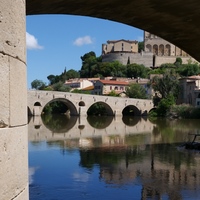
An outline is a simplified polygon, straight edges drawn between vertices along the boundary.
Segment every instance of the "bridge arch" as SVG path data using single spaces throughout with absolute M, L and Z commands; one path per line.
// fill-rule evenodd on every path
M 75 106 L 72 102 L 67 99 L 63 98 L 55 98 L 53 99 L 48 102 L 42 107 L 42 112 L 45 107 L 46 106 L 51 103 L 56 102 L 61 102 L 65 104 L 68 108 L 69 109 L 67 113 L 72 116 L 78 116 L 79 114 Z
M 122 115 L 124 116 L 124 115 L 139 116 L 141 115 L 141 111 L 134 105 L 129 105 L 125 107 L 122 111 Z
M 102 101 L 98 101 L 96 102 L 91 105 L 90 106 L 87 111 L 87 115 L 103 115 L 101 114 L 109 116 L 114 116 L 115 114 L 111 107 L 106 103 Z M 93 109 L 96 105 L 98 110 L 96 114 L 95 112 L 94 114 Z M 99 110 L 102 110 L 100 111 L 104 113 L 99 113 L 98 112 Z

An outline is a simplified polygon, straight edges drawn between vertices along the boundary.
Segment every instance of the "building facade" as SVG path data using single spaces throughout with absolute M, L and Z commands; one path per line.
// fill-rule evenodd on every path
M 200 107 L 200 76 L 189 76 L 191 77 L 186 77 L 179 79 L 180 87 L 180 93 L 179 97 L 177 101 L 177 104 L 187 104 L 191 105 L 195 107 Z
M 107 44 L 103 44 L 102 47 L 102 62 L 107 62 L 118 61 L 124 65 L 130 64 L 134 63 L 146 66 L 147 67 L 156 67 L 161 65 L 165 63 L 173 63 L 175 62 L 177 57 L 181 57 L 183 64 L 186 64 L 190 62 L 197 62 L 197 61 L 185 52 L 178 47 L 163 39 L 157 36 L 146 31 L 144 31 L 144 51 L 143 51 L 139 53 L 138 50 L 138 42 L 133 40 L 111 40 L 107 41 Z

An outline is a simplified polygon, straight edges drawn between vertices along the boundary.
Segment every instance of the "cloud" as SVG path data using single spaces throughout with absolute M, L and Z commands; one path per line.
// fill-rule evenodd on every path
M 43 49 L 43 47 L 39 45 L 37 39 L 36 40 L 35 36 L 32 35 L 27 32 L 26 33 L 26 45 L 27 49 L 31 50 L 32 49 Z
M 83 36 L 85 37 L 80 37 L 76 39 L 73 43 L 74 45 L 79 46 L 86 45 L 94 43 L 93 42 L 92 38 L 89 36 Z

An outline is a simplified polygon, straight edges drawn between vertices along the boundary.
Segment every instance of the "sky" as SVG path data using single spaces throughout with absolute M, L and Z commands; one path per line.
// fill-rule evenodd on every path
M 101 56 L 102 44 L 106 44 L 108 40 L 119 40 L 121 39 L 143 41 L 143 31 L 139 29 L 123 24 L 117 22 L 89 17 L 66 15 L 34 15 L 32 16 L 26 16 L 26 35 L 27 57 L 27 85 L 28 89 L 31 89 L 31 82 L 36 79 L 41 80 L 47 84 L 48 84 L 47 76 L 52 75 L 60 75 L 65 69 L 68 70 L 73 69 L 77 71 L 80 70 L 82 65 L 81 56 L 92 51 L 96 52 L 96 56 Z

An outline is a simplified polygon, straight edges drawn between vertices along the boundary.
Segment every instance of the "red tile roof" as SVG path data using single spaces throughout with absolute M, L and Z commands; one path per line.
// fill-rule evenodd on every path
M 107 85 L 129 85 L 129 83 L 124 81 L 120 81 L 106 80 L 99 80 L 102 84 Z

